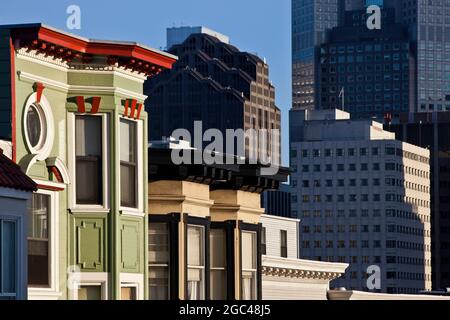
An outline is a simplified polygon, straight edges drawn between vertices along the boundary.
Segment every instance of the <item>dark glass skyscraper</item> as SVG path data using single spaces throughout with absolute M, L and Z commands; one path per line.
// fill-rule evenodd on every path
M 317 97 L 318 70 L 320 66 L 319 55 L 319 46 L 327 41 L 327 31 L 336 26 L 337 26 L 340 18 L 339 13 L 343 11 L 344 5 L 344 0 L 292 0 L 292 46 L 293 108 L 298 109 L 308 109 L 315 108 Z
M 366 26 L 367 15 L 365 10 L 346 11 L 343 26 L 333 28 L 330 32 L 329 41 L 321 46 L 320 59 L 320 80 L 318 84 L 320 100 L 315 103 L 321 109 L 331 109 L 340 108 L 351 113 L 353 118 L 367 118 L 374 117 L 383 118 L 386 113 L 414 112 L 415 86 L 415 61 L 413 49 L 409 41 L 407 31 L 402 25 L 395 22 L 395 9 L 390 8 L 382 10 L 382 30 L 369 30 Z
M 417 112 L 446 111 L 450 110 L 450 56 L 450 2 L 439 0 L 420 1 L 414 0 L 348 0 L 344 1 L 334 0 L 325 1 L 317 0 L 292 0 L 292 9 L 293 105 L 293 109 L 319 108 L 320 83 L 319 72 L 321 63 L 318 47 L 329 42 L 331 29 L 338 26 L 342 26 L 344 22 L 344 11 L 363 10 L 366 6 L 374 4 L 379 5 L 384 9 L 390 8 L 394 10 L 396 23 L 401 24 L 406 32 L 415 61 L 410 70 L 410 77 L 413 81 L 414 95 L 409 103 L 409 109 Z M 392 111 L 405 111 L 402 106 L 399 110 Z M 382 31 L 386 26 L 382 23 Z M 371 30 L 375 34 L 379 30 Z M 366 28 L 364 23 L 360 28 Z M 341 29 L 344 33 L 349 30 Z

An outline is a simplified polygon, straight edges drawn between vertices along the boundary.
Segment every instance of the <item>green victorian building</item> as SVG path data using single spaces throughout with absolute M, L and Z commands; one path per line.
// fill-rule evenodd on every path
M 147 116 L 143 108 L 143 84 L 146 79 L 172 66 L 177 57 L 135 43 L 106 41 L 94 41 L 62 32 L 40 24 L 0 26 L 0 142 L 3 149 L 9 145 L 11 157 L 38 186 L 38 191 L 34 193 L 30 211 L 27 218 L 27 275 L 29 299 L 142 299 L 148 298 L 147 239 L 148 230 L 147 139 Z

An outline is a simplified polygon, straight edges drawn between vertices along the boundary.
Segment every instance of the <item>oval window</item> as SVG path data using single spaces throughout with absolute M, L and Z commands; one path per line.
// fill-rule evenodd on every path
M 43 137 L 41 116 L 39 111 L 35 105 L 31 105 L 28 110 L 26 118 L 27 130 L 27 134 L 31 147 L 38 149 Z

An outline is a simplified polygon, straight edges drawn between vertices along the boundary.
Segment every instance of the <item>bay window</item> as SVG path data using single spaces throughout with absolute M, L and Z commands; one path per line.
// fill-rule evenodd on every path
M 15 300 L 17 297 L 17 276 L 18 265 L 17 256 L 18 252 L 17 235 L 17 226 L 15 221 L 3 220 L 0 219 L 0 300 Z
M 243 231 L 241 233 L 241 249 L 242 247 L 241 256 L 242 265 L 241 284 L 241 292 L 242 300 L 257 300 L 257 232 Z
M 50 248 L 49 244 L 50 196 L 42 194 L 34 194 L 32 200 L 32 207 L 29 214 L 28 223 L 28 284 L 32 287 L 50 287 L 50 275 L 49 254 Z
M 149 257 L 148 255 L 149 263 L 149 296 L 151 300 L 169 300 L 169 274 L 170 260 L 169 225 L 166 223 L 150 223 L 149 228 Z
M 210 229 L 210 291 L 212 300 L 227 300 L 227 268 L 226 236 L 226 229 Z
M 120 124 L 120 170 L 121 192 L 121 204 L 123 207 L 134 208 L 138 208 L 138 199 L 137 170 L 137 123 L 126 119 L 121 119 Z
M 204 241 L 205 237 L 205 227 L 201 226 L 188 225 L 187 230 L 187 296 L 187 300 L 205 300 L 205 245 Z
M 75 122 L 75 139 L 76 161 L 76 203 L 80 205 L 103 205 L 103 175 L 102 152 L 102 140 L 103 134 L 102 121 L 102 117 L 98 116 L 77 116 Z

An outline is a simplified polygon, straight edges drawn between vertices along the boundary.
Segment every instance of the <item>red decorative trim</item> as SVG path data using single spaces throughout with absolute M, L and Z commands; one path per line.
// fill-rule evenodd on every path
M 126 117 L 128 116 L 129 106 L 129 100 L 127 100 L 129 99 L 125 100 L 125 107 L 124 116 Z
M 136 99 L 132 99 L 131 110 L 130 118 L 134 118 L 136 110 L 137 101 Z
M 15 94 L 16 90 L 15 85 L 16 81 L 15 80 L 15 50 L 12 37 L 10 39 L 10 71 L 11 93 L 11 127 L 12 133 L 11 131 L 12 145 L 12 159 L 15 163 L 17 159 L 17 146 L 16 141 L 17 143 L 16 132 L 16 99 Z
M 78 108 L 78 112 L 81 113 L 85 113 L 86 111 L 85 105 L 85 101 L 83 96 L 78 96 L 76 97 L 76 101 Z
M 61 174 L 57 167 L 53 166 L 54 167 L 50 167 L 51 171 L 55 176 L 58 182 L 62 183 L 64 182 Z
M 100 105 L 101 99 L 101 97 L 93 97 L 92 100 L 92 105 L 91 114 L 95 114 L 98 113 Z
M 59 187 L 51 186 L 38 184 L 38 189 L 46 190 L 51 191 L 63 191 L 66 189 Z
M 34 44 L 37 48 L 40 40 L 66 49 L 72 51 L 83 54 L 97 55 L 114 56 L 138 59 L 161 67 L 170 69 L 176 61 L 176 59 L 154 50 L 132 43 L 121 43 L 94 41 L 74 36 L 40 25 L 33 25 L 11 30 L 14 38 L 23 41 L 23 44 L 37 42 Z M 51 46 L 44 46 L 45 49 Z
M 43 91 L 45 88 L 45 87 L 42 83 L 38 82 L 34 84 L 34 89 L 37 94 L 36 101 L 36 103 L 40 103 L 42 97 Z
M 140 119 L 141 112 L 142 112 L 143 105 L 144 104 L 140 103 L 138 105 L 138 111 L 136 116 L 135 119 Z

